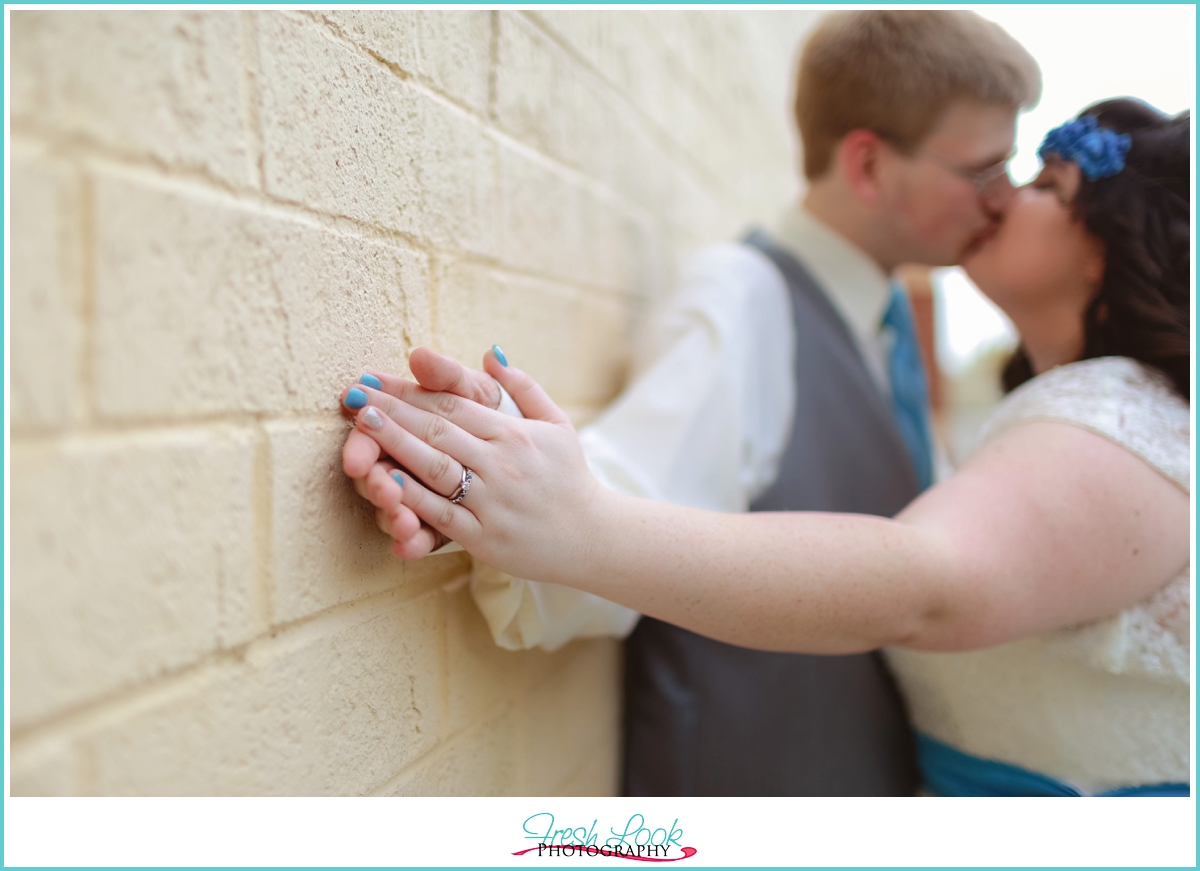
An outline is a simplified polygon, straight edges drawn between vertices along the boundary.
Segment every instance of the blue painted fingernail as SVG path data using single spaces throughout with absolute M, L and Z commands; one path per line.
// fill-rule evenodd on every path
M 360 383 L 368 387 L 378 390 L 382 389 L 382 384 L 380 380 L 371 374 L 363 374 L 360 378 Z
M 495 356 L 502 366 L 507 367 L 508 363 L 506 357 L 499 347 L 498 345 L 493 345 L 492 350 Z
M 403 476 L 397 471 L 392 471 L 392 477 L 401 487 L 405 487 Z
M 356 409 L 364 407 L 368 402 L 368 397 L 364 392 L 356 388 L 349 389 L 349 391 L 343 403 L 349 408 Z

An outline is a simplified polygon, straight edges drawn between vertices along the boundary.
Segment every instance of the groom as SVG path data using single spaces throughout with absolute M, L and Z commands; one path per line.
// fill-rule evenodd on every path
M 703 251 L 690 262 L 668 316 L 659 321 L 652 358 L 605 414 L 580 433 L 592 471 L 609 486 L 639 495 L 723 511 L 813 510 L 893 516 L 932 481 L 932 464 L 925 382 L 908 302 L 889 277 L 899 264 L 953 265 L 969 246 L 991 232 L 1012 190 L 1006 172 L 1018 109 L 1034 104 L 1041 86 L 1037 63 L 1010 36 L 972 13 L 953 11 L 857 11 L 830 15 L 811 36 L 802 54 L 795 107 L 809 189 L 802 205 L 789 209 L 773 229 Z M 912 737 L 897 691 L 878 653 L 834 657 L 768 653 L 719 643 L 571 589 L 479 574 L 471 591 L 503 647 L 553 647 L 586 635 L 629 635 L 625 652 L 625 793 L 632 795 L 912 795 L 917 786 Z M 447 390 L 496 408 L 503 396 L 492 378 L 426 351 L 412 356 L 413 375 L 428 389 Z M 353 434 L 345 450 L 346 471 L 356 477 L 367 472 Z

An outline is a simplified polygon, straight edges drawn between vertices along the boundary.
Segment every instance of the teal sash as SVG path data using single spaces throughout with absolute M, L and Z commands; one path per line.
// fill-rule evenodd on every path
M 1079 790 L 1053 778 L 1013 765 L 968 754 L 925 734 L 916 732 L 918 764 L 927 790 L 937 796 L 1084 796 Z M 1151 785 L 1126 787 L 1098 794 L 1102 796 L 1190 796 L 1189 783 L 1163 783 Z

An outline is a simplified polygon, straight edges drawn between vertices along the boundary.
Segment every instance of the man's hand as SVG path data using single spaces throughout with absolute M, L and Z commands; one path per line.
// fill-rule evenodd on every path
M 343 449 L 343 469 L 353 479 L 356 491 L 375 505 L 377 526 L 396 541 L 396 549 L 409 559 L 421 558 L 444 544 L 448 540 L 427 525 L 418 522 L 415 516 L 401 504 L 399 485 L 392 473 L 397 469 L 396 463 L 382 453 L 375 440 L 356 429 L 350 432 Z M 383 391 L 400 399 L 410 398 L 417 385 L 431 392 L 448 392 L 492 409 L 499 407 L 501 395 L 497 382 L 486 372 L 467 369 L 455 359 L 419 347 L 410 355 L 410 367 L 417 383 L 385 374 L 377 377 Z M 492 353 L 485 354 L 485 363 Z
M 412 473 L 402 482 L 379 479 L 381 498 L 395 501 L 400 512 L 409 511 L 487 563 L 522 577 L 559 581 L 589 572 L 589 560 L 611 550 L 605 542 L 618 535 L 619 525 L 608 522 L 621 514 L 604 509 L 606 491 L 591 473 L 570 419 L 526 372 L 502 365 L 498 354 L 484 363 L 502 387 L 503 404 L 510 395 L 519 414 L 510 415 L 445 392 L 432 392 L 412 384 L 403 400 L 390 391 L 362 384 L 355 395 L 357 429 L 379 443 L 381 451 Z M 395 545 L 392 552 L 411 560 L 412 550 Z
M 424 389 L 435 392 L 448 392 L 494 410 L 498 408 L 501 400 L 500 388 L 496 380 L 485 371 L 469 370 L 453 358 L 436 353 L 426 348 L 417 348 L 410 355 L 409 365 L 415 379 Z M 485 354 L 485 362 L 489 354 Z

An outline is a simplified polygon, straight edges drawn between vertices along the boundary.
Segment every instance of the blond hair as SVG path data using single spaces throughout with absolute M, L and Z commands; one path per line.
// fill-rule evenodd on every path
M 804 149 L 804 172 L 809 181 L 821 177 L 830 168 L 837 145 L 851 130 L 870 129 L 901 149 L 913 150 L 932 130 L 946 106 L 958 99 L 1022 108 L 1034 105 L 1041 94 L 1041 71 L 1030 53 L 998 25 L 967 11 L 872 11 L 837 12 L 828 16 L 811 35 L 801 55 L 794 111 Z

